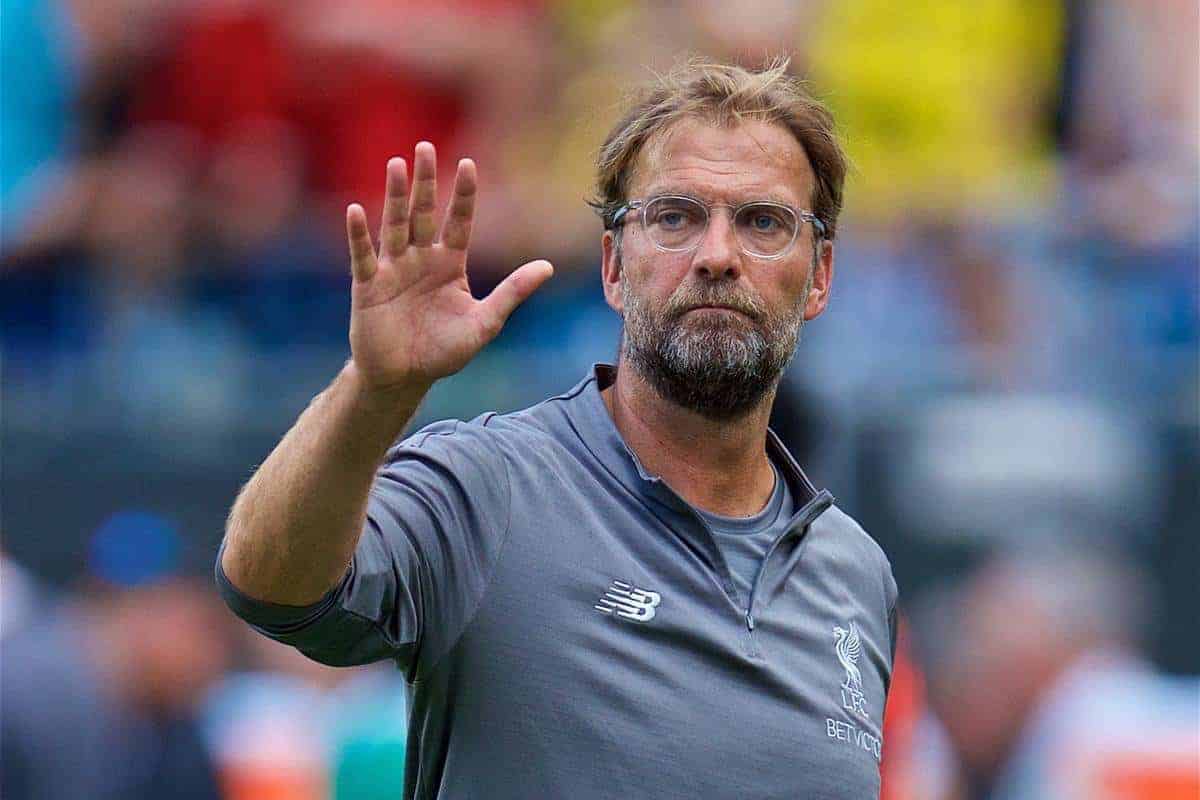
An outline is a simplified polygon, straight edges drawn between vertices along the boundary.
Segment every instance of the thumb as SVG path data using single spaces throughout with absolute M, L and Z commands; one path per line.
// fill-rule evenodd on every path
M 494 337 L 498 333 L 515 308 L 523 302 L 553 274 L 553 266 L 546 260 L 537 260 L 526 264 L 513 271 L 485 298 L 481 301 L 481 317 L 486 330 Z

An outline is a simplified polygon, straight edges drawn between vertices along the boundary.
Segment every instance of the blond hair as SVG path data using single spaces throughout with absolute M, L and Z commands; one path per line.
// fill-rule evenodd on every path
M 835 135 L 834 120 L 828 109 L 808 92 L 803 82 L 789 74 L 787 58 L 779 58 L 757 72 L 733 65 L 694 60 L 683 63 L 636 94 L 630 108 L 609 133 L 597 156 L 596 197 L 590 203 L 603 218 L 605 228 L 612 228 L 616 212 L 627 200 L 628 185 L 641 152 L 650 139 L 680 120 L 696 118 L 720 127 L 730 127 L 747 120 L 783 124 L 803 147 L 816 179 L 811 199 L 811 211 L 823 222 L 826 238 L 833 239 L 842 205 L 842 190 L 848 161 Z

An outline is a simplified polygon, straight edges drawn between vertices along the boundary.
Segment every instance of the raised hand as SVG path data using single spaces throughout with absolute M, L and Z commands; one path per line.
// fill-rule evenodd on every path
M 426 385 L 461 370 L 501 329 L 511 312 L 551 276 L 553 269 L 548 261 L 532 261 L 515 270 L 482 301 L 472 298 L 466 276 L 466 264 L 477 189 L 476 166 L 469 158 L 459 161 L 452 196 L 439 232 L 436 221 L 436 159 L 433 145 L 423 141 L 416 146 L 411 197 L 405 161 L 396 157 L 387 163 L 386 193 L 378 253 L 372 243 L 363 209 L 358 203 L 348 206 L 346 219 L 353 277 L 350 343 L 356 368 L 369 387 L 381 389 Z

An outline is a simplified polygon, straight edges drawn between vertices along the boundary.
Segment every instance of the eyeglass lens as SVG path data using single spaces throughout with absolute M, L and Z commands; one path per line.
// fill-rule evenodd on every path
M 643 209 L 643 221 L 647 234 L 656 245 L 669 250 L 687 250 L 699 244 L 707 229 L 708 211 L 704 204 L 687 198 L 677 197 L 663 197 L 650 200 Z M 739 208 L 733 223 L 736 238 L 743 249 L 754 255 L 769 256 L 777 255 L 787 249 L 795 239 L 799 222 L 789 208 L 768 203 L 752 203 Z

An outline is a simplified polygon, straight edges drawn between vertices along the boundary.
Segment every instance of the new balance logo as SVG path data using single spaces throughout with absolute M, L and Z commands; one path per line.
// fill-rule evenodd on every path
M 615 579 L 603 596 L 594 607 L 598 611 L 625 619 L 644 623 L 653 619 L 662 597 L 656 592 L 636 588 L 629 584 Z

